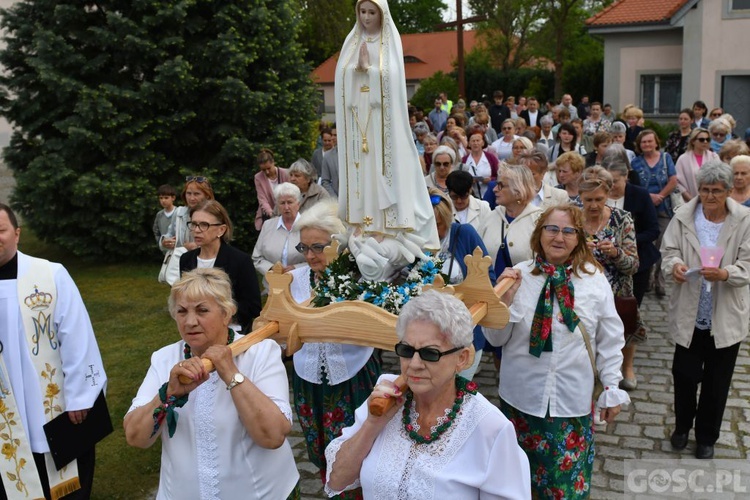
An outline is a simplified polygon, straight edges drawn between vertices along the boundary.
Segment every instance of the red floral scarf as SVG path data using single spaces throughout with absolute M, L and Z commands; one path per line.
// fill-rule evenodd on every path
M 563 323 L 573 332 L 578 324 L 579 319 L 574 310 L 574 286 L 570 279 L 572 272 L 572 267 L 569 261 L 564 265 L 556 266 L 545 261 L 538 255 L 535 260 L 535 267 L 541 270 L 547 277 L 540 294 L 536 308 L 531 328 L 529 353 L 539 358 L 543 351 L 552 352 L 552 340 L 551 335 L 553 315 L 553 296 L 557 298 Z

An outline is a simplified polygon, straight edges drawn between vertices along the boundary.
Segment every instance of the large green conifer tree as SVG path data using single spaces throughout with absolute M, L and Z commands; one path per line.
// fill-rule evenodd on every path
M 299 17 L 292 0 L 83 0 L 22 0 L 1 13 L 6 45 L 0 56 L 5 71 L 0 77 L 0 112 L 16 127 L 3 157 L 13 171 L 18 184 L 12 201 L 27 223 L 42 239 L 56 243 L 84 257 L 114 258 L 155 253 L 150 228 L 156 209 L 156 186 L 168 182 L 181 189 L 186 174 L 205 175 L 212 181 L 218 200 L 224 204 L 235 222 L 237 246 L 250 252 L 256 202 L 252 174 L 256 168 L 254 159 L 260 147 L 271 147 L 282 165 L 301 155 L 309 158 L 316 97 L 297 37 Z

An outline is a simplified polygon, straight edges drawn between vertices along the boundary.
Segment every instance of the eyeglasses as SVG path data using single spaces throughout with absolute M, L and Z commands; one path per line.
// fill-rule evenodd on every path
M 459 195 L 453 192 L 452 191 L 449 195 L 452 201 L 453 200 L 464 200 L 469 198 L 470 194 L 471 193 L 467 193 L 463 195 Z
M 434 195 L 430 195 L 430 200 L 433 207 L 439 205 L 442 200 L 443 200 L 442 196 L 435 194 Z
M 699 194 L 702 196 L 708 197 L 709 196 L 718 197 L 722 195 L 727 193 L 727 190 L 715 190 L 704 188 L 702 188 L 698 190 Z
M 578 233 L 577 229 L 573 227 L 565 227 L 561 228 L 556 225 L 545 225 L 541 228 L 549 235 L 555 237 L 561 232 L 562 232 L 564 238 L 571 239 L 577 237 Z
M 511 127 L 502 127 L 502 129 L 503 131 L 508 130 L 512 130 L 515 128 Z
M 717 118 L 722 116 L 722 113 L 720 113 L 716 112 L 718 113 L 713 113 L 709 116 L 712 118 Z
M 500 190 L 504 189 L 506 186 L 503 182 L 499 181 L 497 181 L 496 186 L 497 184 L 497 189 Z
M 713 132 L 710 134 L 714 137 L 726 137 L 727 134 L 726 133 L 718 132 Z
M 695 139 L 697 142 L 706 143 L 710 142 L 710 138 L 704 137 L 699 137 Z
M 208 178 L 203 176 L 186 176 L 185 181 L 186 182 L 195 182 L 200 184 L 203 183 L 208 183 Z
M 442 356 L 448 355 L 464 349 L 464 347 L 456 347 L 442 352 L 435 348 L 425 347 L 417 349 L 407 344 L 399 342 L 395 346 L 395 352 L 399 357 L 411 359 L 415 353 L 419 354 L 421 360 L 429 362 L 438 362 Z
M 188 229 L 192 231 L 204 232 L 213 226 L 220 226 L 225 224 L 223 223 L 217 223 L 199 222 L 195 222 L 191 221 L 187 223 Z
M 296 244 L 295 248 L 298 252 L 304 255 L 311 251 L 315 254 L 321 254 L 326 247 L 330 245 L 330 242 L 325 244 L 317 243 L 309 246 L 302 243 Z
M 440 162 L 434 161 L 433 164 L 436 167 L 449 167 L 451 166 L 451 162 Z

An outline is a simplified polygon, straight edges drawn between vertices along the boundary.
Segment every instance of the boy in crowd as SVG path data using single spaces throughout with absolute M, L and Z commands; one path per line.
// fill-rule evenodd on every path
M 167 234 L 171 221 L 171 217 L 174 213 L 175 207 L 174 203 L 176 198 L 176 192 L 174 188 L 167 184 L 163 184 L 158 189 L 159 202 L 162 208 L 156 215 L 153 226 L 153 231 L 157 244 L 158 245 L 162 235 Z M 167 253 L 167 249 L 163 249 L 163 253 Z

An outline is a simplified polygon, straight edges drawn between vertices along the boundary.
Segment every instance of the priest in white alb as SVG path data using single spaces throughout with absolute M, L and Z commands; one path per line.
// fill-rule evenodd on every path
M 90 497 L 95 463 L 94 448 L 77 452 L 77 458 L 58 471 L 53 461 L 43 426 L 65 412 L 75 426 L 83 423 L 107 382 L 100 354 L 89 317 L 77 287 L 62 265 L 26 255 L 18 251 L 20 230 L 15 214 L 8 206 L 0 203 L 0 429 L 0 474 L 2 490 L 0 497 L 42 499 L 82 499 Z

